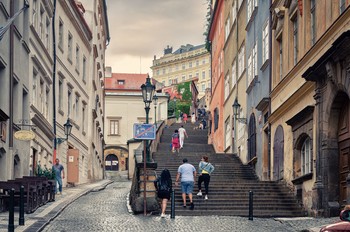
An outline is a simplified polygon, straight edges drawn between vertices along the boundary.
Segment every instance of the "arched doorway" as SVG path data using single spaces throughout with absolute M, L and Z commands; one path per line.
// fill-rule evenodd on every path
M 276 130 L 274 138 L 273 149 L 274 154 L 273 165 L 273 180 L 278 181 L 282 179 L 283 179 L 284 173 L 284 134 L 283 129 L 281 125 L 279 125 Z
M 105 162 L 105 170 L 108 171 L 118 171 L 119 169 L 119 162 L 118 157 L 114 154 L 110 154 L 106 157 Z
M 256 124 L 255 115 L 253 114 L 251 114 L 249 121 L 248 138 L 248 161 L 252 160 L 255 156 L 256 158 Z
M 339 120 L 337 130 L 339 157 L 339 180 L 334 183 L 338 183 L 339 189 L 339 203 L 341 207 L 345 206 L 347 202 L 347 183 L 346 179 L 350 173 L 350 116 L 349 109 L 350 111 L 349 102 L 349 97 L 343 92 L 338 94 L 333 103 L 331 113 L 331 117 L 336 116 Z M 335 191 L 334 196 L 338 195 Z

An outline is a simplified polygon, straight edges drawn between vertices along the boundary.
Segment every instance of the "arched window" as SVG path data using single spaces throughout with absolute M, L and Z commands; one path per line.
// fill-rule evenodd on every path
M 305 175 L 310 173 L 312 172 L 311 151 L 311 141 L 310 137 L 306 137 L 306 138 L 303 143 L 301 149 L 301 175 Z
M 248 161 L 253 159 L 256 155 L 256 123 L 254 114 L 251 114 L 249 122 L 248 140 Z

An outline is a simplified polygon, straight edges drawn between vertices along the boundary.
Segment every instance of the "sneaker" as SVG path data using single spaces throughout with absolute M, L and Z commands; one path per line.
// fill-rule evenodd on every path
M 206 194 L 204 199 L 207 200 L 208 200 L 208 196 Z
M 186 205 L 183 205 L 183 208 L 186 208 Z
M 202 196 L 202 192 L 200 190 L 197 194 L 197 196 Z
M 161 216 L 161 218 L 165 218 L 166 216 L 166 215 L 162 213 Z
M 190 210 L 193 210 L 194 208 L 194 204 L 192 202 L 190 205 Z

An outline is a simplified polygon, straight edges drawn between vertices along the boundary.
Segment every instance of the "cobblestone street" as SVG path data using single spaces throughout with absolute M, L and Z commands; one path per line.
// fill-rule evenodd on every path
M 64 211 L 47 226 L 43 229 L 46 231 L 146 231 L 240 231 L 318 231 L 320 226 L 326 224 L 336 221 L 338 218 L 316 219 L 312 218 L 266 219 L 255 218 L 250 222 L 247 218 L 222 216 L 192 217 L 176 216 L 175 220 L 169 218 L 162 219 L 158 216 L 151 216 L 135 215 L 128 213 L 126 202 L 127 195 L 130 188 L 131 182 L 126 181 L 122 182 L 115 182 L 111 184 L 104 190 L 90 193 L 80 198 L 67 207 Z

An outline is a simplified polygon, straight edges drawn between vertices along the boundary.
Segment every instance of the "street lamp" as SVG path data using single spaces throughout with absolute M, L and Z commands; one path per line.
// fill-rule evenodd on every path
M 69 118 L 68 118 L 66 123 L 64 125 L 64 132 L 66 136 L 66 138 L 56 138 L 57 144 L 60 144 L 69 139 L 68 138 L 68 137 L 71 133 L 72 127 L 73 127 L 71 123 L 70 122 Z
M 150 123 L 149 122 L 149 115 L 150 105 L 153 99 L 153 95 L 155 90 L 155 86 L 151 84 L 149 76 L 146 79 L 146 83 L 141 85 L 143 100 L 145 104 L 146 118 L 146 124 Z M 148 143 L 145 139 L 146 151 L 147 161 L 150 161 L 150 157 L 148 145 Z
M 153 96 L 153 100 L 155 111 L 155 116 L 154 123 L 156 128 L 157 128 L 156 113 L 157 106 L 158 100 L 158 99 L 157 95 L 155 95 Z
M 247 123 L 246 118 L 238 118 L 240 107 L 241 109 L 241 105 L 238 102 L 237 98 L 236 97 L 233 106 L 232 104 L 234 116 L 237 121 L 238 119 L 238 122 L 245 124 Z
M 173 98 L 174 104 L 174 115 L 176 119 L 176 104 L 177 98 L 175 97 Z

